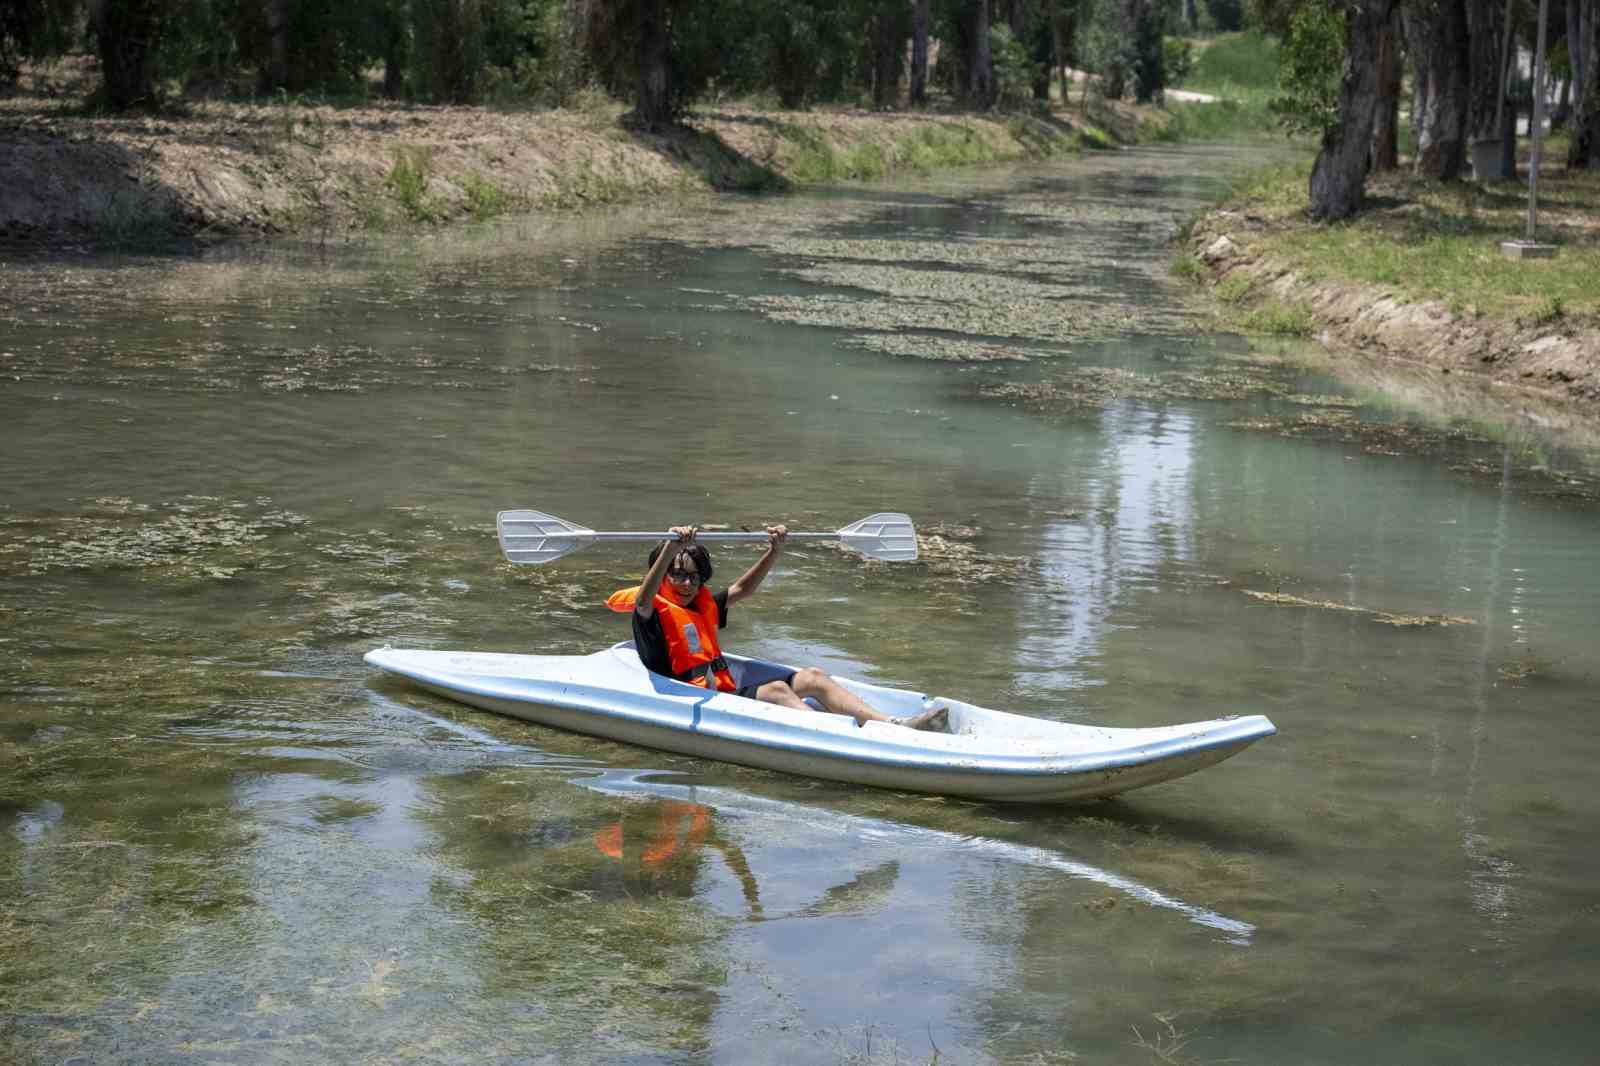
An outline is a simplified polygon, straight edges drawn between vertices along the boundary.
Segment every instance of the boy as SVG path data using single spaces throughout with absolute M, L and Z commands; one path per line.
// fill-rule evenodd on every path
M 713 595 L 706 586 L 714 571 L 707 549 L 695 541 L 698 526 L 672 526 L 676 541 L 664 541 L 649 552 L 647 573 L 639 587 L 615 592 L 606 602 L 616 612 L 631 610 L 635 648 L 647 669 L 688 683 L 800 710 L 815 709 L 804 700 L 814 699 L 826 712 L 851 716 L 859 726 L 874 720 L 923 730 L 946 731 L 949 711 L 941 706 L 899 719 L 882 714 L 819 668 L 808 667 L 795 671 L 770 663 L 729 664 L 721 655 L 716 632 L 726 625 L 729 608 L 755 592 L 780 554 L 788 532 L 785 525 L 767 526 L 768 545 L 762 557 L 728 588 Z

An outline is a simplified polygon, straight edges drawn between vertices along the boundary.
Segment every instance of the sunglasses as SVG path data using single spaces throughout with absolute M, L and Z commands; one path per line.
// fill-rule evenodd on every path
M 667 571 L 666 576 L 671 580 L 683 582 L 700 580 L 700 576 L 697 570 L 693 569 L 672 568 Z

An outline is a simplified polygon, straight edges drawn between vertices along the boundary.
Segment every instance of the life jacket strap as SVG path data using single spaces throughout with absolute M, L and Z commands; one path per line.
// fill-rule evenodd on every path
M 686 671 L 671 675 L 675 680 L 690 682 L 714 673 L 727 670 L 728 666 L 725 658 L 719 655 L 712 660 L 695 666 Z

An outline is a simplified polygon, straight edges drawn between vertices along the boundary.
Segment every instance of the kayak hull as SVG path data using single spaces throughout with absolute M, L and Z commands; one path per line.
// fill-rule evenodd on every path
M 1040 803 L 1092 800 L 1180 777 L 1220 762 L 1277 730 L 1267 718 L 1247 716 L 1150 729 L 1117 729 L 1052 722 L 948 699 L 952 733 L 927 733 L 875 722 L 858 728 L 848 717 L 789 709 L 695 687 L 646 672 L 628 644 L 585 656 L 536 656 L 380 648 L 365 655 L 367 663 L 453 701 L 527 721 L 650 748 L 777 771 L 877 787 L 1006 802 Z M 882 712 L 892 715 L 913 714 L 923 706 L 924 694 L 838 678 Z

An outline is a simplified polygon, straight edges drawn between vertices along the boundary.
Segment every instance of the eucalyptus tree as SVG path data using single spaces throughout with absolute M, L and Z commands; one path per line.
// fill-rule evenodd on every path
M 971 50 L 965 86 L 965 96 L 972 105 L 986 110 L 993 105 L 997 96 L 990 35 L 991 19 L 990 0 L 968 0 L 971 20 Z
M 158 104 L 156 51 L 164 35 L 169 32 L 178 14 L 176 0 L 97 0 L 91 7 L 91 23 L 101 70 L 100 100 L 105 106 L 115 111 L 154 107 Z
M 1413 66 L 1412 135 L 1415 146 L 1415 169 L 1418 174 L 1451 181 L 1459 177 L 1465 163 L 1470 88 L 1469 45 L 1465 0 L 1407 0 L 1401 11 Z
M 1312 217 L 1327 220 L 1343 219 L 1354 213 L 1363 202 L 1371 148 L 1371 139 L 1379 94 L 1378 55 L 1380 37 L 1393 12 L 1396 0 L 1336 0 L 1343 16 L 1343 54 L 1334 101 L 1334 120 L 1324 128 L 1309 180 L 1309 210 Z
M 912 40 L 909 94 L 909 104 L 914 107 L 926 106 L 927 92 L 929 48 L 930 14 L 929 0 L 913 0 L 912 13 Z
M 1578 20 L 1579 36 L 1576 41 L 1569 40 L 1568 45 L 1575 72 L 1582 70 L 1582 91 L 1578 95 L 1571 133 L 1567 164 L 1573 168 L 1600 167 L 1600 0 L 1582 0 Z M 1573 4 L 1579 4 L 1580 0 L 1568 0 Z

